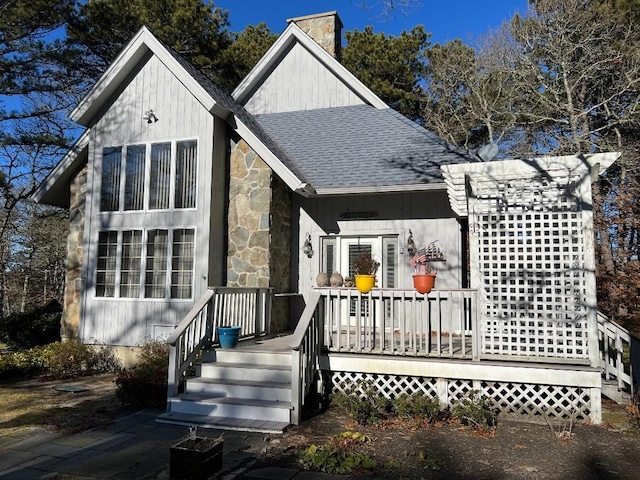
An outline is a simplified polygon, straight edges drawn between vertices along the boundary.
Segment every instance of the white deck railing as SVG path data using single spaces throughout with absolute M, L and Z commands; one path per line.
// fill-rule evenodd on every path
M 600 365 L 603 370 L 603 374 L 606 380 L 610 380 L 612 377 L 616 379 L 619 391 L 627 390 L 633 397 L 634 389 L 634 366 L 640 369 L 640 365 L 634 365 L 634 362 L 638 362 L 638 356 L 639 352 L 634 351 L 634 347 L 638 348 L 638 340 L 627 330 L 615 322 L 611 321 L 604 315 L 598 312 L 598 326 L 600 358 Z
M 173 332 L 167 340 L 170 347 L 169 356 L 168 383 L 168 398 L 178 394 L 181 380 L 186 371 L 193 363 L 202 350 L 214 344 L 216 328 L 222 325 L 241 325 L 241 338 L 251 338 L 269 333 L 270 325 L 271 298 L 271 290 L 266 288 L 211 287 L 198 301 Z
M 301 411 L 305 399 L 311 390 L 313 383 L 316 378 L 316 372 L 319 372 L 319 361 L 322 348 L 322 313 L 319 292 L 313 292 L 292 336 L 290 343 L 292 350 L 292 407 L 291 420 L 293 424 L 299 424 L 301 417 Z
M 345 352 L 408 356 L 473 359 L 478 359 L 477 335 L 472 334 L 479 331 L 476 290 L 466 289 L 434 290 L 425 296 L 414 291 L 393 289 L 373 289 L 367 294 L 360 294 L 356 289 L 342 288 L 318 288 L 324 313 L 324 344 L 331 352 Z

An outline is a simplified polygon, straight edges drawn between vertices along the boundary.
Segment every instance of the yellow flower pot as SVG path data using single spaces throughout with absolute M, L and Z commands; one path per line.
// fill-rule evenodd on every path
M 355 284 L 357 289 L 362 293 L 367 293 L 374 287 L 375 283 L 375 275 L 355 275 Z

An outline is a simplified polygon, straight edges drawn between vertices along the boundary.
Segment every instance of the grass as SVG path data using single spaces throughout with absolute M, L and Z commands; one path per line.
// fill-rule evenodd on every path
M 40 428 L 68 433 L 76 432 L 109 424 L 123 407 L 115 398 L 114 374 L 103 374 L 97 376 L 61 381 L 54 381 L 43 379 L 36 379 L 8 384 L 0 384 L 0 435 L 16 435 L 35 428 Z M 81 383 L 91 387 L 88 392 L 75 393 L 55 391 L 56 385 Z

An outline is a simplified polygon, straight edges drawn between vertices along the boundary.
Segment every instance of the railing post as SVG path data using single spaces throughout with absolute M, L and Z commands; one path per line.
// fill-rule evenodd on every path
M 178 394 L 178 383 L 177 383 L 179 363 L 177 356 L 177 347 L 174 345 L 170 345 L 169 354 L 168 384 L 167 397 L 167 410 L 169 411 L 170 407 L 170 403 L 168 399 Z
M 302 398 L 302 381 L 303 383 L 301 368 L 301 350 L 299 347 L 292 349 L 292 376 L 291 389 L 292 403 L 291 422 L 297 426 L 300 422 L 301 418 Z
M 479 295 L 478 290 L 475 290 L 473 297 L 473 304 L 471 309 L 472 319 L 471 318 L 473 339 L 472 346 L 472 358 L 475 362 L 480 360 L 481 342 L 482 341 L 481 337 L 482 333 L 481 328 Z

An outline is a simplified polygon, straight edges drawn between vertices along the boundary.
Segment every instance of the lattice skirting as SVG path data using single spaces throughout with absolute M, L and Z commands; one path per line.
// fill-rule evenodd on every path
M 350 393 L 364 396 L 366 390 L 372 387 L 380 394 L 391 399 L 403 394 L 419 394 L 439 398 L 442 406 L 451 406 L 475 391 L 489 398 L 495 408 L 502 413 L 511 413 L 523 415 L 544 415 L 551 418 L 564 418 L 589 419 L 593 408 L 590 388 L 583 388 L 576 386 L 565 386 L 504 382 L 479 381 L 425 377 L 333 371 L 335 372 L 324 372 L 332 392 Z

